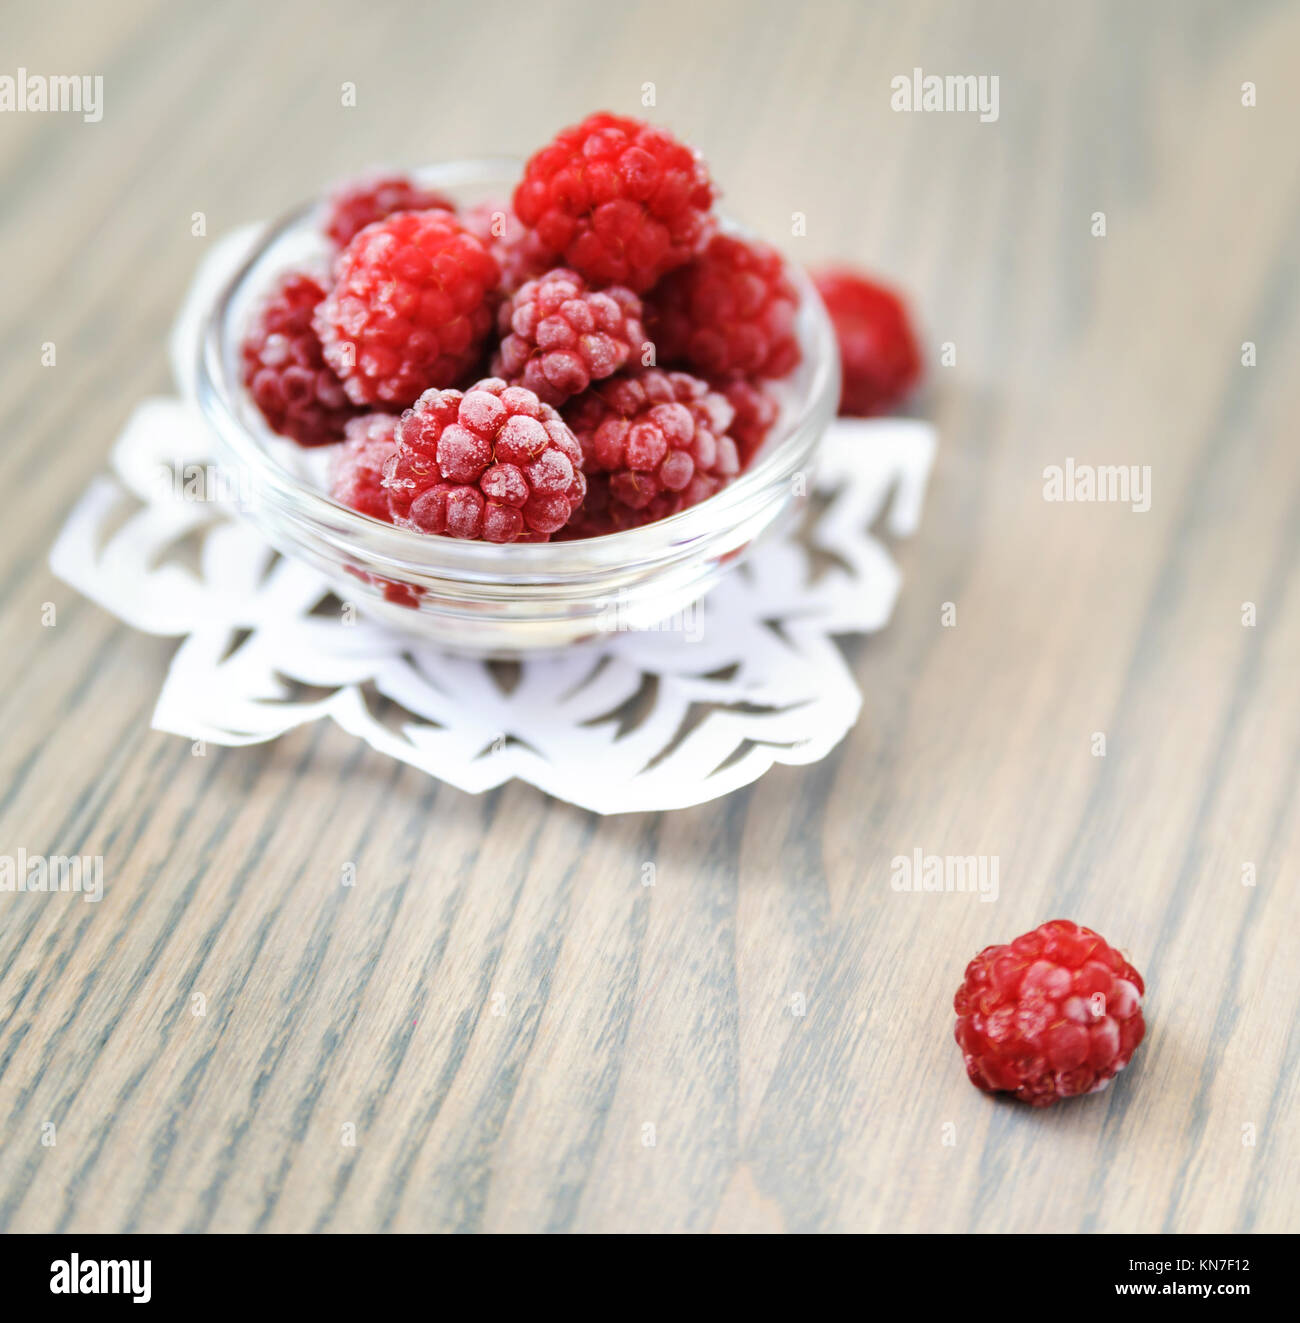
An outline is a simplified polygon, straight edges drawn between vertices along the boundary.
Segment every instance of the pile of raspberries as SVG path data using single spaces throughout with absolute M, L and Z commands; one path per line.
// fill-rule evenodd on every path
M 599 112 L 563 132 L 528 161 L 511 203 L 466 209 L 400 175 L 350 183 L 332 199 L 323 227 L 335 254 L 327 281 L 305 271 L 286 274 L 260 309 L 242 347 L 244 384 L 272 430 L 306 447 L 335 443 L 331 495 L 366 515 L 424 533 L 505 543 L 597 536 L 668 517 L 716 493 L 739 474 L 761 446 L 780 410 L 767 385 L 797 368 L 801 354 L 795 326 L 799 295 L 775 249 L 722 231 L 713 212 L 715 190 L 700 156 L 657 126 Z M 895 297 L 850 272 L 835 271 L 818 280 L 844 345 L 846 412 L 877 413 L 902 395 L 918 375 L 919 359 L 905 312 Z

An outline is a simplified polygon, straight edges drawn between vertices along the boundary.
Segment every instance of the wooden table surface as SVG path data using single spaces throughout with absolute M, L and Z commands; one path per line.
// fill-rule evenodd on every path
M 1 72 L 103 73 L 104 117 L 0 113 L 4 527 L 0 852 L 103 855 L 104 900 L 0 893 L 0 1228 L 15 1230 L 1253 1230 L 1300 1229 L 1300 375 L 1299 5 L 1291 4 L 640 4 L 180 5 L 7 5 Z M 477 798 L 448 789 L 322 725 L 260 747 L 206 751 L 148 728 L 173 643 L 132 632 L 55 580 L 45 565 L 51 540 L 136 400 L 168 389 L 164 334 L 205 243 L 190 227 L 201 210 L 212 238 L 368 163 L 524 152 L 595 106 L 636 113 L 650 81 L 658 119 L 703 149 L 733 211 L 809 263 L 840 255 L 887 274 L 913 296 L 931 359 L 922 409 L 943 437 L 920 533 L 896 548 L 906 581 L 889 630 L 846 647 L 867 700 L 859 725 L 831 756 L 692 811 L 601 819 L 516 784 Z M 1123 947 L 1148 979 L 1148 1041 L 1107 1093 L 1042 1112 L 989 1100 L 968 1085 L 952 1035 L 951 997 L 973 952 L 1060 914 L 1092 925 Z M 891 111 L 890 78 L 912 71 L 999 76 L 1000 117 Z M 1067 462 L 1151 466 L 1151 508 L 1045 501 L 1044 467 Z M 913 852 L 997 857 L 999 900 L 892 890 L 891 859 Z

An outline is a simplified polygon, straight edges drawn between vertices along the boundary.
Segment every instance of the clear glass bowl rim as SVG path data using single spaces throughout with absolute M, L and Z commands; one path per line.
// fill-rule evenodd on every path
M 833 329 L 815 286 L 801 267 L 787 260 L 786 270 L 800 295 L 801 348 L 811 367 L 806 390 L 778 422 L 782 434 L 766 443 L 756 462 L 719 493 L 671 517 L 630 530 L 572 541 L 503 545 L 424 534 L 386 524 L 344 506 L 282 466 L 265 444 L 275 439 L 244 394 L 237 368 L 240 328 L 231 325 L 231 308 L 272 245 L 320 211 L 320 200 L 301 205 L 266 226 L 249 253 L 219 291 L 200 325 L 195 389 L 199 408 L 238 464 L 247 466 L 257 492 L 270 492 L 280 513 L 350 556 L 361 557 L 394 577 L 450 577 L 487 583 L 555 583 L 587 578 L 602 568 L 627 569 L 672 559 L 744 518 L 768 500 L 772 483 L 799 470 L 835 409 L 840 389 L 839 355 Z M 518 178 L 521 163 L 507 157 L 426 165 L 410 172 L 429 187 L 497 186 L 504 189 Z M 743 228 L 724 220 L 727 230 L 745 234 Z

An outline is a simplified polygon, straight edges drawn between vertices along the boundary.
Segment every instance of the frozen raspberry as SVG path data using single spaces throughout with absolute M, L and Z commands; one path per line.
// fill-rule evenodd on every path
M 706 375 L 738 374 L 774 378 L 785 376 L 800 362 L 801 353 L 794 329 L 799 299 L 779 253 L 767 245 L 717 233 L 698 257 L 666 277 L 647 299 L 647 321 L 661 363 L 679 365 Z
M 642 294 L 667 272 L 691 259 L 707 236 L 713 193 L 707 172 L 698 155 L 663 130 L 634 119 L 601 112 L 564 131 L 529 160 L 514 196 L 515 212 L 552 255 L 596 285 L 618 283 Z
M 839 344 L 843 376 L 839 413 L 843 416 L 871 416 L 885 411 L 905 396 L 920 374 L 920 355 L 905 305 L 897 295 L 848 269 L 835 269 L 815 275 L 814 280 L 832 320 Z
M 1053 920 L 1005 945 L 988 946 L 968 965 L 964 981 L 953 1000 L 957 1015 L 956 1034 L 971 1081 L 985 1091 L 1008 1091 L 1034 1106 L 1048 1106 L 1061 1098 L 1099 1091 L 1127 1064 L 1146 1031 L 1140 1005 L 1145 986 L 1137 971 L 1096 933 L 1067 920 Z
M 561 268 L 523 285 L 500 309 L 499 321 L 502 340 L 492 366 L 492 374 L 533 390 L 542 401 L 556 406 L 624 367 L 644 343 L 640 299 L 625 287 L 613 286 L 598 292 L 589 291 L 581 275 Z
M 492 321 L 491 293 L 499 277 L 498 265 L 481 240 L 467 231 L 448 211 L 400 212 L 363 229 L 339 255 L 334 266 L 334 288 L 316 311 L 315 324 L 326 358 L 343 381 L 349 397 L 357 404 L 411 405 L 425 390 L 451 385 L 475 366 Z
M 436 208 L 455 212 L 455 204 L 439 192 L 421 187 L 405 176 L 391 175 L 350 181 L 337 190 L 331 199 L 325 232 L 338 248 L 343 248 L 366 226 L 400 211 L 422 211 Z
M 396 452 L 396 416 L 384 414 L 373 414 L 354 419 L 347 424 L 345 440 L 334 453 L 331 480 L 331 494 L 336 500 L 376 519 L 392 522 L 388 493 L 383 486 L 384 463 Z
M 631 527 L 672 515 L 715 494 L 741 470 L 737 444 L 729 433 L 734 414 L 731 405 L 708 384 L 687 374 L 650 369 L 622 374 L 592 388 L 572 402 L 564 413 L 579 441 L 592 484 L 609 488 L 606 515 L 614 527 Z M 608 474 L 606 483 L 594 484 L 594 474 Z M 601 497 L 593 499 L 592 514 Z
M 290 274 L 280 284 L 263 306 L 242 347 L 244 382 L 271 429 L 308 447 L 338 440 L 342 436 L 345 424 L 358 412 L 349 401 L 340 382 L 327 365 L 313 323 L 313 311 L 326 295 L 320 285 L 307 274 Z
M 747 465 L 767 437 L 779 413 L 779 406 L 775 397 L 763 389 L 762 385 L 744 378 L 724 378 L 710 381 L 711 388 L 724 395 L 736 414 L 729 431 L 736 441 L 743 465 Z
M 586 493 L 580 447 L 558 413 L 532 392 L 489 377 L 463 393 L 456 390 L 429 390 L 402 416 L 397 426 L 397 450 L 385 466 L 385 484 L 397 522 L 416 531 L 492 542 L 543 541 L 566 524 Z

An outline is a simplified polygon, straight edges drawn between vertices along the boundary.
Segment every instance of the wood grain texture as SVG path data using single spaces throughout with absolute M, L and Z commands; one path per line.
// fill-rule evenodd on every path
M 3 474 L 0 852 L 102 854 L 104 901 L 0 895 L 0 1227 L 12 1230 L 1300 1230 L 1300 376 L 1299 8 L 1295 3 L 767 5 L 176 5 L 133 3 L 6 7 L 3 70 L 104 73 L 105 118 L 0 114 Z M 633 111 L 652 80 L 660 119 L 703 149 L 735 212 L 810 263 L 837 254 L 887 273 L 915 297 L 933 362 L 922 408 L 939 422 L 943 444 L 920 535 L 898 548 L 905 588 L 889 631 L 847 647 L 867 698 L 863 719 L 834 756 L 694 811 L 599 820 L 516 785 L 473 799 L 385 761 L 330 727 L 201 757 L 147 723 L 173 644 L 132 633 L 52 579 L 44 563 L 54 533 L 137 398 L 167 389 L 164 333 L 201 250 L 190 216 L 204 210 L 213 237 L 369 162 L 520 152 L 596 105 Z M 1062 913 L 1120 942 L 1149 980 L 1149 1042 L 1108 1094 L 1043 1113 L 989 1101 L 967 1085 L 951 1034 L 950 999 L 970 954 Z M 890 112 L 889 78 L 914 68 L 1000 76 L 1000 118 Z M 1151 510 L 1043 501 L 1043 468 L 1066 461 L 1151 465 Z M 890 859 L 913 851 L 998 856 L 999 900 L 893 892 Z M 450 55 L 504 29 L 491 79 Z M 341 81 L 357 83 L 357 108 L 339 107 Z M 795 210 L 808 216 L 808 237 L 787 239 Z

